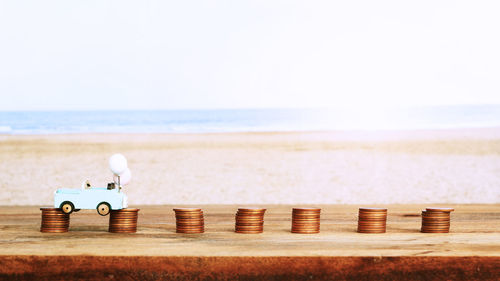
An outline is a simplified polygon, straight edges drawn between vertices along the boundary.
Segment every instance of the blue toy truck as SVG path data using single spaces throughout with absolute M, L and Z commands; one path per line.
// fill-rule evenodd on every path
M 74 211 L 78 211 L 81 209 L 97 209 L 98 215 L 105 216 L 109 214 L 110 210 L 116 210 L 126 208 L 128 207 L 127 197 L 121 190 L 121 188 L 117 188 L 114 183 L 110 183 L 107 188 L 96 188 L 91 186 L 88 181 L 83 184 L 81 189 L 77 189 L 61 188 L 56 190 L 54 197 L 54 207 L 62 209 L 63 212 L 69 214 Z

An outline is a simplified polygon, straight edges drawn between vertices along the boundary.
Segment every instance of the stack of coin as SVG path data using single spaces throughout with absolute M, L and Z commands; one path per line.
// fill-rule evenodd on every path
M 176 232 L 179 233 L 190 233 L 188 234 L 204 233 L 204 220 L 203 211 L 199 208 L 176 208 L 172 210 L 174 210 L 176 219 Z
M 42 212 L 41 225 L 40 231 L 48 233 L 57 233 L 68 232 L 69 228 L 70 220 L 70 215 L 63 212 L 58 208 L 54 208 L 46 207 L 44 208 L 40 208 L 41 212 Z
M 426 208 L 426 210 L 422 210 L 422 221 L 421 232 L 426 233 L 448 233 L 450 228 L 450 213 L 455 210 L 452 208 L 448 208 L 432 207 L 430 208 Z
M 235 232 L 240 233 L 253 234 L 262 233 L 264 226 L 264 216 L 266 209 L 260 208 L 238 208 L 236 215 Z
M 385 233 L 386 229 L 387 209 L 383 208 L 359 208 L 358 231 L 360 233 Z
M 139 209 L 125 208 L 127 209 L 113 210 L 110 211 L 109 226 L 109 232 L 116 233 L 134 233 L 137 231 L 137 227 L 138 213 Z
M 321 209 L 317 208 L 293 208 L 292 213 L 292 224 L 291 231 L 292 233 L 311 234 L 320 232 L 320 215 Z

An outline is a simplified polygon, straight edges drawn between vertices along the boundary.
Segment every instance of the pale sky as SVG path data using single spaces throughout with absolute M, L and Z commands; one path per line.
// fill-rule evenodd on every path
M 458 104 L 500 104 L 500 1 L 371 1 L 271 1 L 125 1 L 83 0 L 42 1 L 0 0 L 0 110 L 155 109 L 242 108 L 278 107 L 399 106 Z

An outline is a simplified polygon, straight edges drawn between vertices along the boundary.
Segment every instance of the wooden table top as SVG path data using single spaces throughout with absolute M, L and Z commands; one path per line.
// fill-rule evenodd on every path
M 264 234 L 239 234 L 234 232 L 234 216 L 238 206 L 220 205 L 200 205 L 205 215 L 205 234 L 175 234 L 175 220 L 173 206 L 131 206 L 140 208 L 137 234 L 116 234 L 107 232 L 109 217 L 102 217 L 92 210 L 83 210 L 71 215 L 70 232 L 60 234 L 40 233 L 40 207 L 0 207 L 0 255 L 8 256 L 29 255 L 52 256 L 82 255 L 103 256 L 164 256 L 222 257 L 229 256 L 251 257 L 346 256 L 371 256 L 375 257 L 388 256 L 500 256 L 500 204 L 496 205 L 446 205 L 456 209 L 451 215 L 451 231 L 447 234 L 427 234 L 419 232 L 421 222 L 420 213 L 422 209 L 431 205 L 385 205 L 388 209 L 387 234 L 361 234 L 356 232 L 358 206 L 350 205 L 335 205 L 321 206 L 321 234 L 292 234 L 290 230 L 292 206 L 275 205 L 261 206 L 266 208 Z

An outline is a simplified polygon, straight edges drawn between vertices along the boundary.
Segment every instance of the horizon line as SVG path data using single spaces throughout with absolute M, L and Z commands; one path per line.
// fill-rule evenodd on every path
M 87 112 L 91 111 L 98 112 L 112 111 L 112 112 L 135 111 L 227 111 L 250 110 L 339 110 L 352 109 L 357 108 L 350 105 L 343 105 L 345 106 L 325 107 L 255 107 L 227 108 L 222 107 L 220 108 L 157 108 L 145 109 L 146 108 L 115 109 L 67 109 L 0 109 L 0 113 L 15 112 Z M 379 107 L 373 107 L 371 108 L 392 109 L 404 109 L 427 108 L 450 107 L 455 107 L 472 106 L 476 107 L 487 106 L 500 106 L 500 102 L 499 104 L 476 103 L 478 104 L 445 104 L 423 105 L 407 105 Z M 362 108 L 367 106 L 360 105 L 358 108 Z

